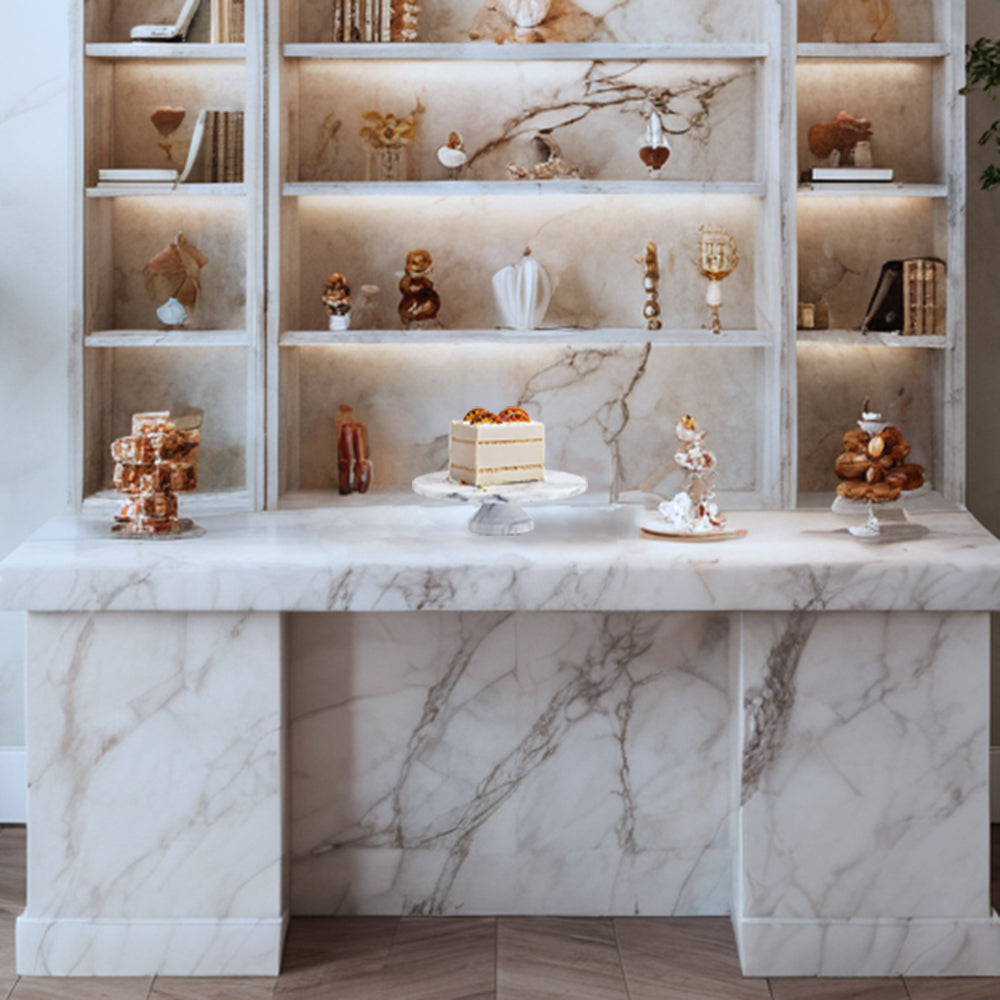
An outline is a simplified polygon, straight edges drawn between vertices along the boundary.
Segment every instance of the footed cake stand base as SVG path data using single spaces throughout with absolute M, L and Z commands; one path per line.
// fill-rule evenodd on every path
M 468 523 L 470 532 L 482 535 L 499 536 L 524 534 L 534 529 L 534 521 L 520 504 L 527 503 L 551 502 L 570 498 L 587 491 L 587 480 L 583 477 L 560 471 L 546 470 L 544 481 L 508 484 L 485 488 L 459 483 L 449 478 L 447 470 L 418 476 L 412 483 L 413 490 L 420 495 L 430 498 L 477 504 L 478 509 Z

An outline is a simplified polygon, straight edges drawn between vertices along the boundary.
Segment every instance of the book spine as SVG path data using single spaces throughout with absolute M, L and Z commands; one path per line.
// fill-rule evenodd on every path
M 903 263 L 903 313 L 900 333 L 904 335 L 913 335 L 915 331 L 916 277 L 916 261 L 906 259 Z
M 221 127 L 220 112 L 211 110 L 207 123 L 210 139 L 208 163 L 208 182 L 215 183 L 220 182 L 220 159 L 221 155 L 220 144 L 220 133 Z
M 381 16 L 380 41 L 385 42 L 391 41 L 392 0 L 380 0 L 381 8 L 380 12 Z
M 934 333 L 942 337 L 947 335 L 947 272 L 945 264 L 940 261 L 934 261 L 933 268 L 935 295 L 934 324 Z
M 231 0 L 231 7 L 229 23 L 229 42 L 240 43 L 245 42 L 245 0 Z
M 343 0 L 333 0 L 332 23 L 332 40 L 335 44 L 343 41 Z

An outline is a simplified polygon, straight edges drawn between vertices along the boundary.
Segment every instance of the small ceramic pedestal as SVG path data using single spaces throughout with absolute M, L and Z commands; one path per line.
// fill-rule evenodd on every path
M 489 489 L 452 481 L 445 470 L 417 477 L 412 483 L 413 490 L 420 495 L 435 499 L 479 503 L 479 508 L 468 523 L 471 532 L 484 535 L 510 535 L 523 534 L 533 530 L 534 522 L 530 515 L 520 506 L 524 503 L 551 502 L 570 498 L 586 492 L 587 482 L 584 477 L 561 471 L 545 470 L 545 480 L 537 482 L 504 484 Z

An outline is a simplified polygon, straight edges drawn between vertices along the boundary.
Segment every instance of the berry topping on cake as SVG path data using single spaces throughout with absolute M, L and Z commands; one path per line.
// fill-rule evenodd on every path
M 521 408 L 513 406 L 504 409 L 500 412 L 499 417 L 500 422 L 531 422 L 531 418 L 527 412 Z
M 489 423 L 494 424 L 502 422 L 499 418 L 491 412 L 482 408 L 474 408 L 467 413 L 463 419 L 464 422 L 474 424 L 480 424 Z

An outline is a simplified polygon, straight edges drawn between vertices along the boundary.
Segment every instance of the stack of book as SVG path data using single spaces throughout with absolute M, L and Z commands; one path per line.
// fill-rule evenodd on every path
M 946 336 L 946 264 L 938 258 L 910 258 L 888 261 L 883 265 L 861 326 L 862 331 L 896 332 L 905 336 Z
M 944 336 L 946 332 L 946 293 L 945 264 L 940 260 L 929 257 L 903 260 L 903 327 L 901 331 L 903 335 L 927 335 Z
M 333 0 L 333 42 L 391 42 L 392 0 Z
M 98 173 L 98 188 L 130 184 L 155 184 L 171 186 L 187 182 L 218 183 L 241 183 L 243 179 L 244 147 L 244 112 L 237 110 L 218 110 L 202 109 L 197 118 L 184 167 L 180 170 L 149 168 L 101 168 Z
M 212 0 L 212 10 L 210 42 L 215 43 L 240 43 L 245 41 L 245 0 Z

